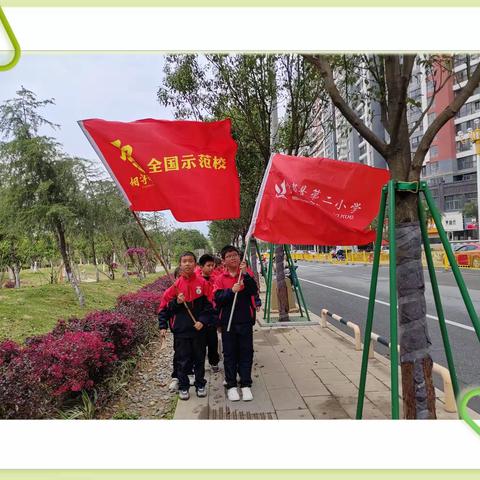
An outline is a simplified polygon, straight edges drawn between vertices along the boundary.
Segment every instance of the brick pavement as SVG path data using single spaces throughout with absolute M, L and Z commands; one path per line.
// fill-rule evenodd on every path
M 362 353 L 355 350 L 352 338 L 330 324 L 325 329 L 315 323 L 319 318 L 312 314 L 312 325 L 280 327 L 266 327 L 256 326 L 254 335 L 253 402 L 228 402 L 223 384 L 223 370 L 215 375 L 207 368 L 208 396 L 202 399 L 197 398 L 193 390 L 189 401 L 178 401 L 174 419 L 354 419 L 355 415 Z M 375 359 L 370 359 L 367 379 L 364 412 L 364 419 L 390 419 L 390 373 L 388 360 L 377 354 Z M 443 406 L 443 392 L 437 389 L 437 416 L 442 419 L 455 419 L 457 414 L 445 412 Z

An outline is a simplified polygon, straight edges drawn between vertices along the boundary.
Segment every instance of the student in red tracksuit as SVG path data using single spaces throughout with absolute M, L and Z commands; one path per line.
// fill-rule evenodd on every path
M 179 399 L 184 400 L 189 400 L 189 389 L 190 385 L 188 375 L 193 368 L 195 376 L 195 386 L 198 397 L 206 397 L 205 363 L 206 345 L 206 328 L 212 320 L 213 315 L 212 298 L 212 287 L 201 277 L 197 277 L 194 271 L 196 263 L 196 256 L 191 252 L 185 252 L 180 257 L 179 262 L 181 270 L 181 275 L 170 288 L 165 291 L 162 300 L 158 317 L 161 335 L 165 337 L 168 323 L 174 336 L 174 348 L 175 366 L 179 382 Z M 187 309 L 187 305 L 195 320 L 194 322 Z
M 215 311 L 212 321 L 207 328 L 206 333 L 207 357 L 213 373 L 217 373 L 219 370 L 218 364 L 220 359 L 218 351 L 218 343 L 217 328 L 218 318 Z M 200 257 L 198 262 L 202 277 L 210 284 L 213 292 L 214 284 L 214 270 L 215 266 L 214 257 L 209 254 L 205 254 Z
M 219 322 L 222 332 L 222 337 L 225 377 L 228 399 L 237 402 L 240 398 L 237 388 L 237 372 L 240 377 L 240 384 L 243 401 L 253 400 L 251 389 L 252 382 L 251 373 L 253 362 L 253 326 L 255 322 L 255 311 L 253 298 L 258 292 L 257 284 L 252 276 L 248 273 L 246 263 L 241 261 L 239 251 L 236 247 L 229 245 L 222 249 L 221 254 L 225 267 L 224 272 L 216 278 L 214 292 L 214 300 L 219 316 Z M 227 333 L 227 328 L 233 303 L 235 292 L 238 292 L 237 299 L 232 320 L 231 329 Z M 238 283 L 238 278 L 241 270 L 242 275 Z

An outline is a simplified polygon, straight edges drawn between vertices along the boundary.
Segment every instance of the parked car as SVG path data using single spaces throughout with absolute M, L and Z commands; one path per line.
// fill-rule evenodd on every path
M 471 243 L 469 244 L 461 245 L 455 252 L 455 256 L 457 260 L 458 265 L 461 266 L 480 268 L 480 243 Z

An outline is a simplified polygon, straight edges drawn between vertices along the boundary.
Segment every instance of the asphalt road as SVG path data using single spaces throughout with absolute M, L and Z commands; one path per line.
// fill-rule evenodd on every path
M 359 325 L 363 334 L 365 328 L 371 272 L 371 266 L 359 265 L 334 265 L 299 261 L 297 272 L 307 304 L 310 310 L 319 315 L 323 307 Z M 437 276 L 458 379 L 461 388 L 480 386 L 480 346 L 458 288 L 452 273 L 438 269 Z M 389 324 L 389 276 L 388 267 L 381 267 L 379 272 L 373 331 L 386 338 L 390 339 Z M 428 271 L 424 270 L 426 282 L 427 322 L 432 343 L 431 350 L 433 361 L 446 367 L 447 364 L 430 283 L 428 279 Z M 461 270 L 477 313 L 480 312 L 480 271 Z M 470 401 L 470 406 L 480 412 L 480 398 Z M 378 343 L 376 351 L 388 357 L 388 349 Z M 335 326 L 352 336 L 351 330 L 332 320 Z M 436 386 L 442 388 L 441 380 L 435 379 Z

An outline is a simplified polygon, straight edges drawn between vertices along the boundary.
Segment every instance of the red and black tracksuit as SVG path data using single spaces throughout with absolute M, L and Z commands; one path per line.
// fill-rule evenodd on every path
M 232 289 L 233 285 L 237 283 L 239 272 L 233 276 L 226 270 L 215 279 L 214 299 L 219 317 L 219 321 L 222 331 L 222 337 L 226 388 L 232 388 L 237 386 L 237 373 L 240 375 L 240 387 L 250 387 L 252 383 L 251 373 L 253 362 L 253 326 L 255 322 L 255 306 L 254 297 L 258 292 L 258 288 L 254 279 L 248 272 L 242 275 L 243 285 L 237 296 L 230 332 L 227 332 L 227 328 L 233 301 L 235 295 Z
M 175 281 L 174 285 L 165 291 L 162 300 L 158 317 L 160 329 L 166 329 L 168 325 L 174 336 L 174 364 L 178 377 L 180 390 L 189 390 L 189 382 L 188 375 L 193 369 L 195 376 L 195 385 L 197 389 L 205 386 L 206 382 L 205 377 L 206 331 L 213 318 L 214 313 L 211 301 L 212 297 L 212 287 L 201 277 L 193 274 L 189 277 L 181 276 Z M 180 293 L 184 294 L 186 302 L 195 319 L 205 326 L 199 331 L 194 328 L 194 323 L 184 303 L 177 303 L 177 297 Z

